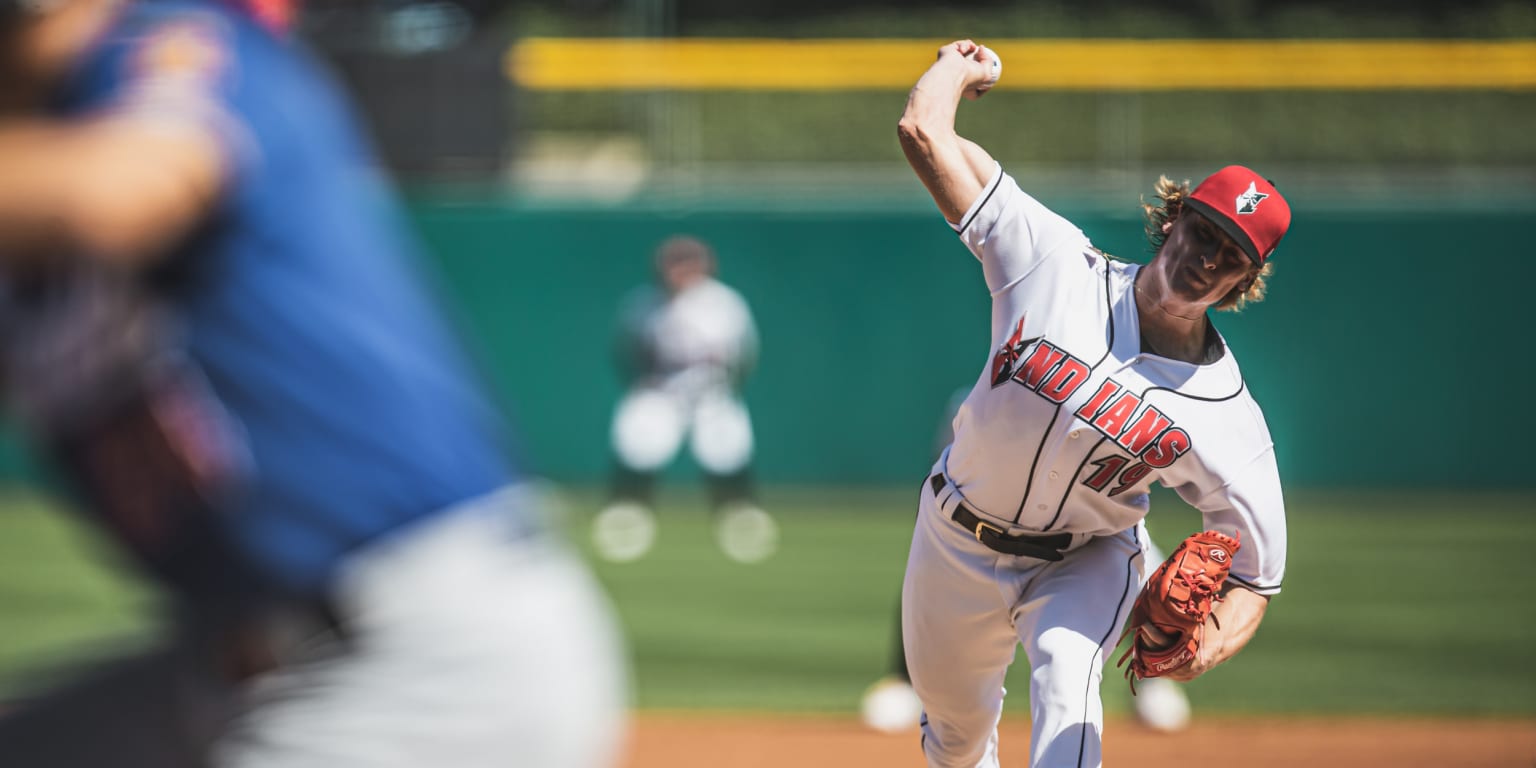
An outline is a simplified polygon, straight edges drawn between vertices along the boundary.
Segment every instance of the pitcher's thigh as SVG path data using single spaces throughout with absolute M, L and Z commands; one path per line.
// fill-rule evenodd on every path
M 913 541 L 903 588 L 902 627 L 906 658 L 911 679 L 925 710 L 925 749 L 932 765 L 978 765 L 989 752 L 1003 705 L 1003 681 L 1018 644 L 1009 619 L 1009 607 L 1004 603 L 988 562 L 996 558 L 952 550 L 950 541 L 931 528 L 931 522 L 920 518 Z

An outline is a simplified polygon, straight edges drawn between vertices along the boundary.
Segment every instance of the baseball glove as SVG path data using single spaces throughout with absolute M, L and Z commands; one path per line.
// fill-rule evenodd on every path
M 1125 673 L 1134 695 L 1136 680 L 1161 676 L 1181 667 L 1196 658 L 1201 645 L 1205 620 L 1210 615 L 1240 544 L 1238 537 L 1229 537 L 1216 531 L 1205 531 L 1188 537 L 1154 572 L 1138 596 L 1121 639 L 1131 636 L 1133 640 L 1116 665 L 1126 666 Z M 1168 642 L 1157 642 L 1152 638 L 1166 638 Z

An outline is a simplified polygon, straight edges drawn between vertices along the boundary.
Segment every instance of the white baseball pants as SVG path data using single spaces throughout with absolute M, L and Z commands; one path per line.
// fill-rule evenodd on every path
M 616 453 L 625 466 L 640 472 L 656 472 L 673 460 L 687 437 L 692 455 L 705 471 L 719 475 L 734 473 L 746 466 L 752 458 L 754 442 L 749 414 L 741 400 L 724 389 L 700 394 L 674 392 L 660 388 L 641 387 L 627 393 L 618 405 L 612 426 L 611 439 Z
M 938 768 L 992 768 L 999 765 L 997 727 L 1003 708 L 1005 673 L 1022 643 L 1030 666 L 1031 768 L 1095 768 L 1101 765 L 1103 714 L 1100 688 L 1105 660 L 1113 649 L 1141 584 L 1146 536 L 1142 526 L 1115 535 L 1088 539 L 1068 550 L 1060 562 L 1001 554 L 988 548 L 949 517 L 960 495 L 941 492 L 942 504 L 925 482 L 903 587 L 902 616 L 906 659 L 914 687 L 924 705 L 923 746 L 929 765 Z

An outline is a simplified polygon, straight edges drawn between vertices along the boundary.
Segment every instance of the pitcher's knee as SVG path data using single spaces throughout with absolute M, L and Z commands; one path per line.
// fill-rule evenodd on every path
M 965 724 L 936 719 L 925 715 L 925 723 L 922 728 L 923 738 L 923 748 L 930 768 L 975 768 L 980 765 L 986 765 L 985 760 L 995 733 L 995 721 L 985 728 L 972 724 Z
M 948 691 L 924 685 L 923 675 L 914 675 L 914 687 L 924 705 L 923 724 L 924 749 L 930 766 L 962 766 L 972 768 L 980 764 L 995 733 L 1002 710 L 1003 691 L 999 690 L 992 696 L 978 696 L 959 691 Z

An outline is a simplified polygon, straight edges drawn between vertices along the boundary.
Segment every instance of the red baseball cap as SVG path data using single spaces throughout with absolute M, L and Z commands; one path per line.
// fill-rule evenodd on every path
M 1271 182 L 1249 168 L 1234 165 L 1223 168 L 1202 181 L 1185 201 L 1187 205 L 1203 214 L 1229 234 L 1256 264 L 1263 265 L 1287 231 L 1291 218 L 1290 207 Z

